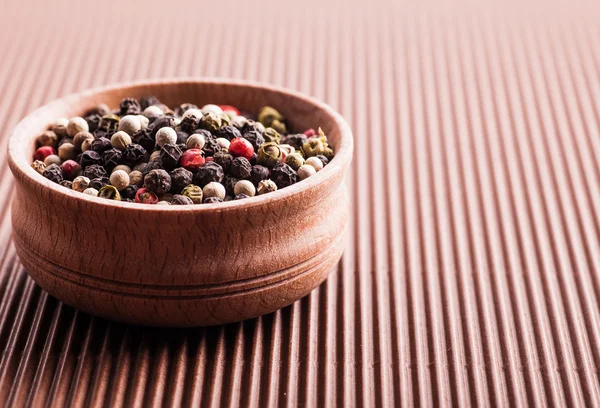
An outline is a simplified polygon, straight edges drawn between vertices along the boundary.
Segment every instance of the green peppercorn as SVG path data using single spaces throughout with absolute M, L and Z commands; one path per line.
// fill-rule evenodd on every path
M 222 119 L 219 114 L 211 113 L 207 113 L 202 116 L 199 124 L 200 128 L 207 130 L 211 132 L 215 132 L 221 127 L 222 123 Z
M 116 187 L 111 185 L 109 185 L 102 187 L 98 192 L 98 197 L 120 201 L 121 199 L 120 193 Z
M 281 134 L 271 127 L 268 127 L 263 134 L 263 139 L 264 137 L 265 142 L 274 142 L 278 144 L 280 143 L 281 139 Z
M 203 192 L 202 188 L 196 185 L 190 184 L 184 188 L 181 194 L 181 195 L 186 196 L 190 198 L 194 204 L 201 204 L 203 201 Z
M 302 165 L 304 165 L 305 161 L 301 154 L 295 152 L 288 155 L 285 162 L 287 164 L 295 170 L 297 171 Z
M 264 106 L 258 114 L 258 121 L 262 123 L 266 127 L 270 127 L 272 122 L 276 120 L 280 122 L 284 120 L 283 116 L 275 109 L 269 106 Z
M 321 139 L 313 137 L 307 140 L 302 146 L 301 150 L 303 154 L 306 158 L 319 155 L 321 154 L 325 154 L 326 147 Z
M 262 144 L 258 151 L 257 163 L 267 167 L 272 167 L 276 165 L 282 158 L 282 152 L 280 146 L 275 142 L 268 142 Z

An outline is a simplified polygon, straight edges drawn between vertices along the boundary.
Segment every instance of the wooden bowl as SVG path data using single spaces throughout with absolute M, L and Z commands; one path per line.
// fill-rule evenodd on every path
M 17 125 L 9 141 L 9 164 L 16 180 L 16 192 L 12 206 L 14 240 L 19 257 L 30 275 L 41 287 L 63 302 L 95 315 L 131 323 L 156 326 L 204 326 L 239 321 L 275 311 L 306 295 L 324 280 L 340 259 L 344 246 L 344 234 L 349 216 L 349 203 L 344 178 L 352 156 L 353 141 L 350 129 L 341 116 L 325 104 L 292 91 L 253 83 L 210 79 L 142 82 L 96 89 L 65 97 L 36 110 Z M 197 206 L 154 206 L 100 199 L 69 190 L 45 179 L 31 168 L 35 138 L 57 118 L 80 115 L 101 102 L 115 108 L 123 97 L 154 95 L 170 106 L 190 101 L 200 106 L 210 103 L 235 105 L 242 110 L 253 112 L 266 105 L 274 106 L 288 118 L 294 130 L 322 126 L 337 155 L 325 168 L 312 177 L 276 192 L 239 201 Z

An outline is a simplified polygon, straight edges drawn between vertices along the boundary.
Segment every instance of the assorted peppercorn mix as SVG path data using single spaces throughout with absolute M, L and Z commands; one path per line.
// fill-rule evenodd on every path
M 172 110 L 152 95 L 141 99 L 127 98 L 122 100 L 118 109 L 112 111 L 105 105 L 99 105 L 83 117 L 59 118 L 52 127 L 38 137 L 32 167 L 46 178 L 67 188 L 91 195 L 108 199 L 158 205 L 188 205 L 229 201 L 265 194 L 289 186 L 318 172 L 333 158 L 334 153 L 321 129 L 316 132 L 312 128 L 302 133 L 289 133 L 285 119 L 275 108 L 266 106 L 254 117 L 248 114 L 243 115 L 233 106 L 208 104 L 200 108 L 192 103 L 185 103 Z

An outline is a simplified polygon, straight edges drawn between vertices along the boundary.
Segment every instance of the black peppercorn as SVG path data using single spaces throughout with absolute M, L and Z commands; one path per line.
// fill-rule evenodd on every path
M 192 205 L 194 204 L 191 198 L 183 195 L 177 194 L 176 193 L 171 201 L 171 205 Z
M 256 165 L 258 162 L 258 155 L 255 151 L 249 161 L 251 165 Z
M 89 178 L 91 180 L 100 177 L 104 177 L 108 176 L 106 170 L 102 166 L 98 164 L 94 164 L 94 165 L 87 166 L 83 171 L 82 175 L 85 177 Z
M 179 194 L 187 185 L 192 184 L 193 180 L 193 173 L 185 168 L 179 167 L 170 172 L 169 174 L 171 178 L 171 192 L 175 194 Z
M 265 180 L 269 178 L 270 173 L 269 169 L 261 165 L 253 165 L 252 168 L 250 178 L 250 180 L 256 187 L 260 181 Z
M 189 136 L 189 134 L 183 131 L 178 131 L 176 132 L 177 136 L 177 142 L 175 142 L 179 145 L 181 144 L 185 145 L 187 140 Z
M 124 98 L 120 103 L 120 109 L 119 114 L 120 116 L 131 115 L 136 115 L 141 114 L 141 107 L 139 102 L 134 98 Z
M 164 170 L 160 169 L 156 169 L 149 172 L 144 178 L 144 187 L 149 190 L 154 192 L 159 195 L 166 193 L 171 189 L 171 178 L 169 174 Z
M 91 150 L 101 154 L 105 151 L 110 149 L 113 147 L 111 142 L 110 139 L 103 137 L 94 140 L 91 144 Z
M 151 106 L 155 105 L 159 105 L 160 103 L 159 99 L 155 96 L 149 95 L 151 96 L 146 96 L 142 97 L 139 101 L 141 109 L 143 110 Z
M 126 187 L 120 192 L 123 199 L 124 198 L 134 199 L 137 192 L 139 188 L 137 185 L 130 185 Z
M 273 180 L 279 189 L 289 186 L 297 182 L 298 177 L 296 172 L 288 165 L 284 163 L 279 163 L 272 169 L 270 178 Z
M 251 143 L 253 147 L 255 152 L 258 151 L 259 147 L 265 142 L 264 138 L 261 133 L 260 133 L 256 131 L 250 131 L 243 134 L 242 137 L 247 140 Z
M 148 152 L 153 150 L 155 146 L 155 138 L 152 134 L 152 130 L 149 128 L 144 128 L 137 132 L 132 136 L 132 140 L 133 144 L 136 144 L 141 146 Z
M 109 180 L 108 177 L 99 177 L 91 180 L 88 186 L 88 188 L 92 188 L 98 190 L 99 190 L 103 187 L 109 184 Z
M 92 133 L 99 128 L 98 127 L 100 121 L 102 117 L 99 113 L 93 112 L 95 113 L 91 113 L 84 117 L 84 118 L 88 124 L 89 129 L 88 131 Z
M 184 116 L 181 121 L 179 125 L 179 128 L 183 131 L 188 133 L 192 133 L 198 128 L 200 121 L 200 116 L 197 115 L 193 113 L 190 114 L 185 116 Z
M 122 153 L 122 157 L 121 162 L 129 166 L 132 167 L 144 161 L 146 157 L 147 152 L 145 148 L 139 144 L 133 143 L 128 145 Z
M 217 141 L 215 137 L 211 135 L 212 136 L 206 137 L 205 138 L 205 143 L 203 149 L 204 153 L 205 151 L 206 156 L 214 156 L 217 152 L 221 152 L 222 148 Z
M 59 184 L 64 187 L 69 188 L 67 189 L 72 189 L 72 181 L 66 180 L 62 180 Z
M 100 120 L 96 131 L 113 132 L 117 131 L 120 119 L 117 115 L 110 113 L 103 116 Z
M 222 167 L 216 162 L 212 161 L 213 162 L 206 162 L 204 165 L 200 166 L 196 173 L 193 177 L 193 183 L 202 187 L 211 182 L 217 182 L 222 183 L 224 176 L 224 172 Z
M 316 158 L 318 158 L 323 164 L 323 166 L 325 166 L 329 163 L 329 159 L 326 156 L 322 155 L 317 155 Z
M 233 160 L 233 156 L 228 153 L 223 151 L 218 151 L 220 152 L 215 153 L 213 157 L 214 162 L 220 165 L 225 173 L 229 172 L 230 166 Z
M 236 195 L 234 199 L 234 200 L 238 200 L 242 199 L 249 198 L 249 196 L 247 194 L 243 193 Z
M 248 119 L 244 124 L 241 129 L 241 133 L 244 134 L 251 131 L 255 131 L 261 133 L 261 134 L 265 131 L 265 127 L 259 122 L 253 121 L 255 120 Z
M 183 153 L 181 149 L 176 145 L 170 144 L 166 144 L 161 147 L 160 153 L 160 157 L 162 162 L 163 167 L 167 170 L 171 170 L 177 166 L 181 157 Z
M 208 197 L 204 199 L 203 203 L 206 204 L 220 203 L 224 201 L 218 197 L 212 196 L 214 197 Z
M 296 149 L 299 150 L 301 149 L 303 144 L 307 142 L 308 139 L 306 135 L 305 135 L 301 133 L 297 134 L 292 134 L 285 136 L 281 139 L 281 144 L 288 144 L 292 146 Z
M 249 178 L 251 174 L 252 166 L 246 158 L 242 157 L 236 157 L 232 162 L 229 171 L 231 175 L 235 177 L 240 179 L 244 179 Z
M 92 150 L 87 150 L 81 154 L 79 161 L 80 166 L 85 169 L 87 167 L 93 165 L 97 165 L 102 163 L 102 159 L 100 155 L 96 152 Z
M 241 133 L 236 127 L 232 126 L 222 126 L 216 133 L 217 138 L 224 138 L 230 141 L 235 138 L 237 137 L 241 137 Z
M 153 170 L 157 170 L 162 168 L 162 163 L 160 159 L 156 160 L 146 163 L 146 166 L 141 169 L 137 170 L 141 171 L 144 176 Z
M 102 164 L 107 170 L 111 170 L 118 165 L 121 161 L 122 153 L 119 149 L 113 148 L 105 151 L 102 155 Z
M 230 175 L 226 175 L 224 178 L 222 183 L 225 188 L 226 194 L 232 196 L 234 195 L 234 188 L 237 183 L 237 182 L 241 180 Z
M 63 181 L 63 176 L 61 167 L 57 164 L 50 164 L 44 171 L 42 175 L 46 178 L 56 183 L 61 183 L 59 182 Z
M 175 119 L 171 116 L 170 116 L 165 115 L 158 118 L 153 122 L 151 131 L 151 135 L 154 139 L 156 136 L 156 134 L 161 128 L 166 127 L 174 128 L 175 124 Z

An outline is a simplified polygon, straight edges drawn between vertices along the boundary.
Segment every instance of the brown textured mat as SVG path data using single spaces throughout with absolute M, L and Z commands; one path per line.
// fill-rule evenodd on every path
M 225 327 L 169 331 L 125 326 L 96 319 L 59 304 L 32 283 L 17 260 L 10 238 L 9 200 L 13 181 L 5 164 L 0 165 L 0 399 L 4 405 L 147 406 L 366 405 L 600 405 L 598 366 L 600 359 L 600 133 L 600 42 L 597 7 L 572 2 L 569 13 L 550 7 L 530 13 L 522 4 L 513 11 L 452 6 L 419 9 L 395 2 L 364 5 L 315 3 L 201 6 L 191 2 L 131 2 L 119 9 L 116 2 L 29 2 L 3 4 L 0 43 L 0 124 L 4 139 L 18 118 L 56 96 L 97 85 L 142 78 L 182 76 L 223 76 L 259 80 L 297 89 L 327 101 L 349 119 L 356 138 L 356 165 L 350 180 L 354 214 L 349 245 L 335 275 L 308 297 L 273 315 Z

